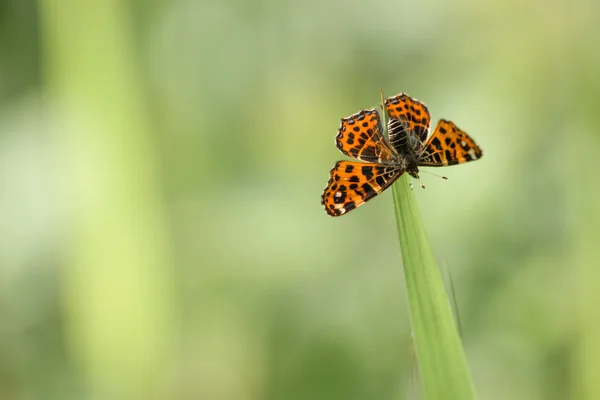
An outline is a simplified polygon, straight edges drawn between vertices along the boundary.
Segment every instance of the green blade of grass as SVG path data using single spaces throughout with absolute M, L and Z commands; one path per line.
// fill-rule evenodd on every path
M 474 389 L 460 337 L 454 321 L 449 300 L 420 216 L 414 195 L 409 185 L 409 177 L 405 174 L 393 185 L 393 193 L 405 278 L 414 343 L 422 386 L 426 399 L 430 400 L 445 399 L 467 400 L 476 398 Z
M 162 214 L 163 202 L 150 118 L 144 102 L 128 2 L 117 1 L 39 0 L 40 36 L 43 50 L 44 100 L 55 129 L 51 132 L 65 185 L 61 189 L 69 199 L 67 226 L 61 234 L 64 262 L 60 269 L 61 319 L 65 350 L 76 369 L 73 386 L 83 391 L 74 397 L 94 399 L 160 399 L 168 364 L 172 361 L 174 300 L 173 268 L 168 245 L 168 229 Z

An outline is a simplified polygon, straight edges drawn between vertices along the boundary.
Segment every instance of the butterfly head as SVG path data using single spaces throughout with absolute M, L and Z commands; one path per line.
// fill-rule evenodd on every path
M 410 175 L 417 179 L 419 179 L 419 172 L 417 160 L 415 156 L 411 153 L 407 153 L 409 154 L 406 154 L 403 161 L 404 161 L 405 169 Z
M 416 169 L 413 170 L 410 169 L 406 171 L 413 177 L 418 180 L 419 178 L 419 174 L 418 176 L 419 171 L 420 170 Z
M 408 173 L 417 180 L 422 188 L 425 189 L 425 185 L 420 181 L 418 173 L 419 171 L 417 167 L 413 168 L 415 169 L 411 169 L 407 170 Z

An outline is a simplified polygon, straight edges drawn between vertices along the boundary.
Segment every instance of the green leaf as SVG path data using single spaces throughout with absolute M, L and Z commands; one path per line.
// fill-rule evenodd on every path
M 406 285 L 414 344 L 422 386 L 426 399 L 431 400 L 467 400 L 476 398 L 474 389 L 462 344 L 453 316 L 449 299 L 424 228 L 413 192 L 410 187 L 408 174 L 404 174 L 393 186 L 393 193 Z

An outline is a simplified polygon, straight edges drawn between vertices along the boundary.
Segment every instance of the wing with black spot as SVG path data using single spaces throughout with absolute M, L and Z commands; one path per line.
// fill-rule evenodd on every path
M 341 120 L 341 124 L 336 137 L 336 145 L 341 152 L 351 157 L 368 162 L 375 162 L 392 161 L 398 156 L 383 134 L 380 120 L 378 112 L 373 109 L 361 111 Z
M 389 141 L 399 154 L 404 154 L 407 152 L 412 152 L 419 153 L 427 139 L 431 118 L 426 105 L 402 92 L 401 94 L 387 98 L 385 102 L 386 111 L 389 117 L 388 125 Z
M 418 166 L 445 166 L 458 164 L 476 160 L 482 157 L 483 153 L 481 148 L 463 131 L 458 128 L 454 123 L 441 119 L 434 132 L 429 139 L 422 153 L 418 155 Z
M 385 167 L 375 163 L 368 163 L 349 161 L 338 161 L 330 172 L 330 177 L 327 185 L 322 194 L 322 203 L 327 213 L 331 216 L 340 216 L 360 206 L 383 191 L 402 175 L 405 170 L 395 167 Z

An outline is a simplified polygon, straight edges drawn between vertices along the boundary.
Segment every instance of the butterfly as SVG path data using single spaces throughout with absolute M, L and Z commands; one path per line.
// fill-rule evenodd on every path
M 338 161 L 330 171 L 328 183 L 322 194 L 322 204 L 329 216 L 340 216 L 360 206 L 380 193 L 394 183 L 405 171 L 418 180 L 420 166 L 437 167 L 453 165 L 476 160 L 482 157 L 483 153 L 480 147 L 463 131 L 452 122 L 444 119 L 439 121 L 433 133 L 429 135 L 431 117 L 426 105 L 404 93 L 387 98 L 384 103 L 388 118 L 388 138 L 384 136 L 379 114 L 376 109 L 366 109 L 341 120 L 341 124 L 335 139 L 337 148 L 344 154 L 361 161 Z

